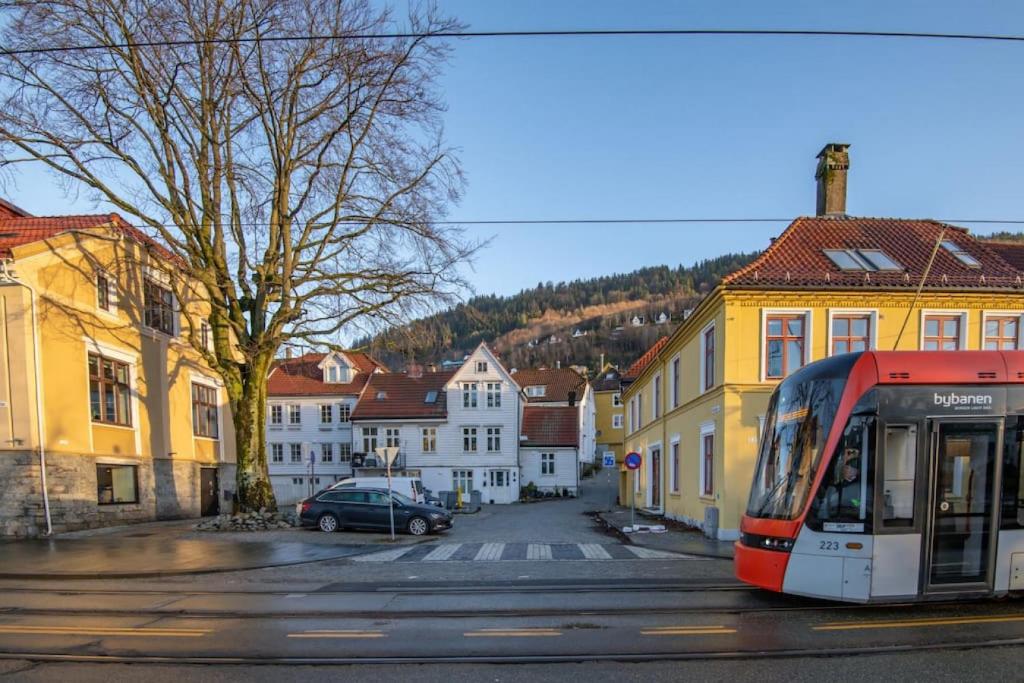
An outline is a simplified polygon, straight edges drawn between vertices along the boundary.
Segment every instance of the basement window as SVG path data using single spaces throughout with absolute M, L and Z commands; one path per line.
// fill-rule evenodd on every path
M 903 266 L 889 256 L 884 251 L 877 249 L 826 249 L 822 252 L 837 266 L 842 270 L 849 271 L 863 271 L 872 272 L 881 271 L 898 272 L 904 270 Z
M 949 240 L 944 240 L 941 244 L 943 248 L 947 250 L 963 264 L 970 268 L 981 268 L 981 263 L 955 243 Z

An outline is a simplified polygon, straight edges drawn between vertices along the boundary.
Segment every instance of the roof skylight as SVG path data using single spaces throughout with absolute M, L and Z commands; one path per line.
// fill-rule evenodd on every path
M 822 251 L 839 269 L 847 271 L 887 271 L 896 272 L 904 270 L 903 266 L 896 261 L 883 251 L 879 249 L 826 249 Z
M 954 242 L 950 240 L 944 240 L 941 244 L 943 248 L 947 250 L 963 264 L 971 268 L 981 268 L 981 263 Z
M 424 402 L 426 404 L 431 404 L 436 403 L 438 397 L 438 393 L 435 389 L 427 392 Z

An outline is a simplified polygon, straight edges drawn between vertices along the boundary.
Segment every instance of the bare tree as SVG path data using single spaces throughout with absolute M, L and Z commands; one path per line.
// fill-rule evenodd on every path
M 457 268 L 475 249 L 458 230 L 437 223 L 463 186 L 459 165 L 443 141 L 437 80 L 449 48 L 431 35 L 462 28 L 428 8 L 413 11 L 403 26 L 413 38 L 375 37 L 401 28 L 391 14 L 367 0 L 35 0 L 6 3 L 0 71 L 3 82 L 0 130 L 4 166 L 40 161 L 73 186 L 88 188 L 97 200 L 108 201 L 167 245 L 178 268 L 209 298 L 212 350 L 191 333 L 192 344 L 225 379 L 237 437 L 238 503 L 244 509 L 275 506 L 267 472 L 265 440 L 266 378 L 282 343 L 333 340 L 344 327 L 403 315 L 446 299 L 462 287 Z

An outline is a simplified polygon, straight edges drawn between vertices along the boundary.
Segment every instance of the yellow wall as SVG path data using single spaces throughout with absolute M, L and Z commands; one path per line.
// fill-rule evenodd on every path
M 613 406 L 613 397 L 620 392 L 616 391 L 595 391 L 596 429 L 598 435 L 596 439 L 599 452 L 612 451 L 616 454 L 616 462 L 621 462 L 623 455 L 623 439 L 625 431 L 624 426 L 617 428 L 613 426 L 613 415 L 624 415 L 624 406 Z
M 625 451 L 638 450 L 645 458 L 638 501 L 647 501 L 648 475 L 646 465 L 650 444 L 662 443 L 663 511 L 669 517 L 702 524 L 706 506 L 715 505 L 719 508 L 720 527 L 733 537 L 744 512 L 757 453 L 759 418 L 765 414 L 770 394 L 778 381 L 763 379 L 763 321 L 766 311 L 791 309 L 809 314 L 809 362 L 826 357 L 830 350 L 829 315 L 842 312 L 868 312 L 873 314 L 875 349 L 892 350 L 913 298 L 913 292 L 841 292 L 720 290 L 716 290 L 677 331 L 663 351 L 623 393 L 624 408 L 628 416 L 631 402 L 641 392 L 644 398 L 643 428 L 625 436 Z M 1017 294 L 985 293 L 925 293 L 910 316 L 897 349 L 916 350 L 921 347 L 922 312 L 962 313 L 965 324 L 963 336 L 964 349 L 982 349 L 983 314 L 999 312 L 1024 313 L 1024 300 Z M 714 497 L 700 495 L 701 426 L 715 430 Z M 715 383 L 710 391 L 701 393 L 701 337 L 708 324 L 716 326 Z M 671 442 L 677 437 L 680 444 L 680 493 L 671 493 Z M 680 406 L 671 406 L 670 366 L 677 355 L 681 365 Z M 662 375 L 661 417 L 655 420 L 651 414 L 654 377 Z
M 172 287 L 183 293 L 178 336 L 174 337 L 143 327 L 142 285 L 149 257 L 131 240 L 75 233 L 17 248 L 14 254 L 14 269 L 17 279 L 36 288 L 46 442 L 47 452 L 137 459 L 158 458 L 216 463 L 234 461 L 232 424 L 226 394 L 216 375 L 189 344 L 190 320 L 196 325 L 207 308 L 189 287 Z M 7 404 L 0 407 L 0 450 L 23 450 L 37 446 L 34 418 L 35 390 L 30 298 L 24 287 L 6 285 L 0 288 L 4 325 L 0 338 L 0 400 Z M 91 422 L 87 355 L 95 350 L 115 359 L 129 362 L 134 407 L 132 424 L 129 428 Z M 221 430 L 219 441 L 192 436 L 191 384 L 196 380 L 218 387 Z M 104 312 L 97 307 L 95 277 L 102 269 L 116 284 L 118 302 L 114 312 Z

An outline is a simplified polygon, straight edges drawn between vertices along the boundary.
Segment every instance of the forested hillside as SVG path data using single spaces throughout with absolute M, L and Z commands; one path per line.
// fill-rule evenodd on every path
M 396 370 L 410 358 L 427 364 L 460 359 L 483 341 L 487 341 L 509 367 L 532 367 L 562 365 L 582 365 L 596 371 L 602 354 L 613 364 L 628 365 L 662 334 L 669 334 L 684 316 L 724 275 L 748 263 L 756 254 L 729 254 L 687 266 L 655 266 L 628 273 L 568 282 L 544 282 L 512 296 L 477 296 L 452 309 L 356 343 Z M 633 325 L 633 317 L 643 317 L 644 324 Z M 662 314 L 669 320 L 658 324 Z

